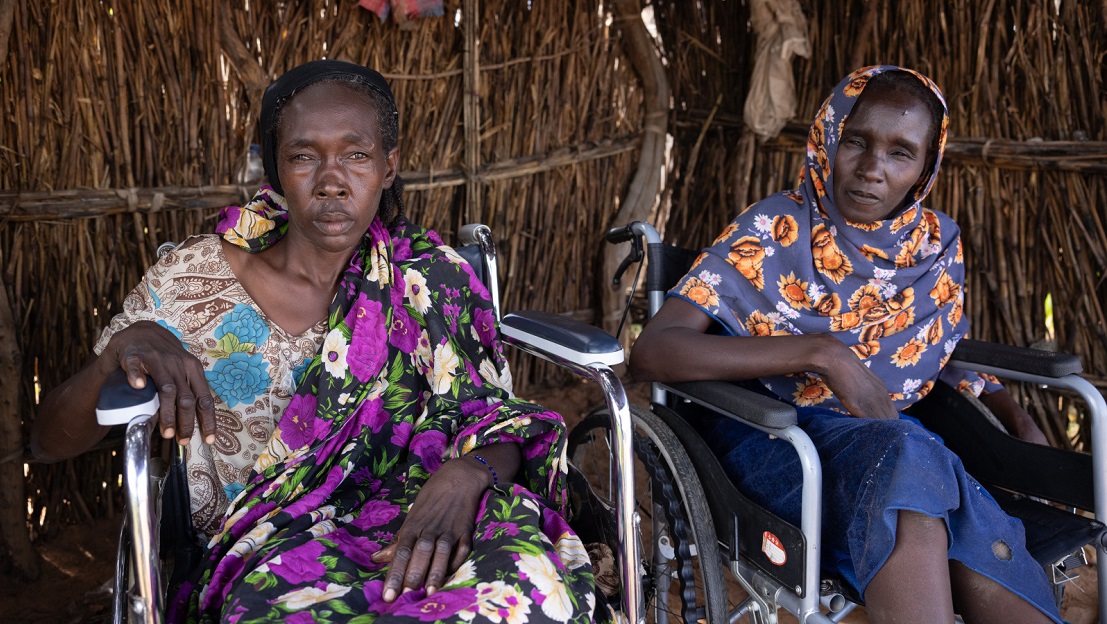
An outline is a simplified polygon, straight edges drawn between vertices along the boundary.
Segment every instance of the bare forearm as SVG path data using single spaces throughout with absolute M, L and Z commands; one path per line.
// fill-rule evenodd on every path
M 702 380 L 737 380 L 804 372 L 824 374 L 833 363 L 833 351 L 843 346 L 832 336 L 818 334 L 790 336 L 755 337 L 740 337 L 709 335 L 690 328 L 669 327 L 650 334 L 644 333 L 632 350 L 629 366 L 636 380 L 671 382 Z
M 88 363 L 83 369 L 50 392 L 39 406 L 31 431 L 30 442 L 32 451 L 37 459 L 48 462 L 59 461 L 79 455 L 104 438 L 109 428 L 101 426 L 96 422 L 95 409 L 99 391 L 111 370 L 103 371 L 105 362 L 97 358 Z

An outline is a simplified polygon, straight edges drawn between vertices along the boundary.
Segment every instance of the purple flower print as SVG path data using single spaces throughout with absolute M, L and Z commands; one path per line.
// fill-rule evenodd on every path
M 413 427 L 412 423 L 404 421 L 393 426 L 393 435 L 390 440 L 390 443 L 399 448 L 406 448 L 411 438 Z
M 296 586 L 302 584 L 320 579 L 326 571 L 325 567 L 318 559 L 325 549 L 323 545 L 315 541 L 311 541 L 280 554 L 279 563 L 275 563 L 271 560 L 269 564 L 270 571 Z
M 425 431 L 415 436 L 412 441 L 411 450 L 421 461 L 425 469 L 432 474 L 442 465 L 442 456 L 446 448 L 447 439 L 445 433 L 438 431 Z
M 473 323 L 478 336 L 482 345 L 486 347 L 490 346 L 496 334 L 495 315 L 491 309 L 477 308 L 473 314 Z
M 388 415 L 386 411 L 382 409 L 382 400 L 378 398 L 371 401 L 362 401 L 356 410 L 354 416 L 357 428 L 368 427 L 374 434 L 379 432 L 388 420 Z
M 407 238 L 393 239 L 393 249 L 392 258 L 393 262 L 398 262 L 410 259 L 412 255 L 411 243 L 411 239 Z
M 505 535 L 513 537 L 519 534 L 518 526 L 514 523 L 500 522 L 490 522 L 483 531 L 482 535 L 482 539 L 488 540 L 500 536 Z
M 483 382 L 477 370 L 472 364 L 470 360 L 466 359 L 464 362 L 467 374 L 473 385 L 479 388 L 483 386 Z
M 438 234 L 434 231 L 429 229 L 425 231 L 426 233 L 426 237 L 430 240 L 433 245 L 437 246 L 441 246 L 444 244 L 442 240 Z
M 456 614 L 475 605 L 477 592 L 475 588 L 465 587 L 437 593 L 412 603 L 405 604 L 395 610 L 395 615 L 414 617 L 421 621 L 432 621 L 450 619 Z
M 458 305 L 452 304 L 447 304 L 443 306 L 443 311 L 450 324 L 450 334 L 457 334 L 457 322 L 462 308 Z
M 293 396 L 279 423 L 282 441 L 291 449 L 297 449 L 305 446 L 315 440 L 315 427 L 316 399 L 314 395 L 306 394 L 298 394 Z
M 370 500 L 364 506 L 358 515 L 351 523 L 352 526 L 364 530 L 374 527 L 383 526 L 399 516 L 400 510 L 398 506 L 383 500 Z
M 536 437 L 529 439 L 524 449 L 524 457 L 528 460 L 538 457 L 543 457 L 548 453 L 551 442 L 557 438 L 559 434 L 556 430 L 551 430 Z
M 346 320 L 350 322 L 350 316 L 355 317 L 350 325 L 352 329 L 352 336 L 347 355 L 347 362 L 353 375 L 363 383 L 372 381 L 380 371 L 388 354 L 385 347 L 386 335 L 380 302 L 367 299 L 362 293 Z
M 283 615 L 283 621 L 287 624 L 315 624 L 315 620 L 310 611 L 302 611 Z
M 389 343 L 405 353 L 414 353 L 421 333 L 405 308 L 401 305 L 393 307 L 393 320 L 389 335 Z
M 337 548 L 346 558 L 365 569 L 372 570 L 381 568 L 384 564 L 372 562 L 371 555 L 381 549 L 381 544 L 367 538 L 352 536 L 344 529 L 338 529 L 326 537 L 334 542 Z

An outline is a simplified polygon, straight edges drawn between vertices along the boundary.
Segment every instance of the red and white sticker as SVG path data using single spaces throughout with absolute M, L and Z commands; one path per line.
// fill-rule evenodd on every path
M 787 557 L 782 542 L 772 532 L 764 531 L 761 550 L 771 563 L 777 566 L 782 566 L 786 563 Z

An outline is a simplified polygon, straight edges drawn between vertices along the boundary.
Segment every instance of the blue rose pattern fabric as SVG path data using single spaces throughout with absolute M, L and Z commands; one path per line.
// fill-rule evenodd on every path
M 216 532 L 229 503 L 245 486 L 249 473 L 291 399 L 295 384 L 323 342 L 325 322 L 296 337 L 270 322 L 236 280 L 224 256 L 218 236 L 196 236 L 152 266 L 139 284 L 126 298 L 123 311 L 111 320 L 94 349 L 99 354 L 113 334 L 138 321 L 152 321 L 170 331 L 204 365 L 207 379 L 216 399 L 217 437 L 213 446 L 202 443 L 198 430 L 185 448 L 193 527 L 208 538 Z
M 592 572 L 584 546 L 564 521 L 565 427 L 559 415 L 512 396 L 508 371 L 487 291 L 466 263 L 433 233 L 403 222 L 389 231 L 376 220 L 340 281 L 339 293 L 330 311 L 324 339 L 242 491 L 231 505 L 219 533 L 210 540 L 200 571 L 179 593 L 171 614 L 173 621 L 294 622 L 371 622 L 376 620 L 422 622 L 485 622 L 517 624 L 530 621 L 589 622 L 594 604 Z M 480 505 L 472 554 L 441 590 L 429 596 L 422 590 L 408 592 L 389 604 L 381 599 L 385 566 L 373 563 L 369 556 L 390 543 L 424 482 L 446 461 L 477 447 L 505 440 L 522 445 L 524 461 L 516 484 L 503 484 L 487 491 Z M 280 196 L 264 189 L 262 205 L 280 204 Z

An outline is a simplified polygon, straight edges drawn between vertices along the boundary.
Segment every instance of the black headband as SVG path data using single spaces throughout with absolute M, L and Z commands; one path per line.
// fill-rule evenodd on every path
M 344 77 L 353 82 L 365 85 L 382 95 L 390 105 L 392 114 L 399 116 L 394 97 L 388 84 L 380 73 L 372 69 L 356 64 L 333 60 L 316 60 L 298 66 L 285 73 L 267 87 L 263 96 L 260 122 L 261 134 L 261 152 L 264 168 L 270 184 L 277 192 L 283 195 L 283 189 L 278 178 L 276 155 L 277 132 L 276 123 L 280 109 L 294 94 L 308 86 L 325 79 L 335 77 Z

